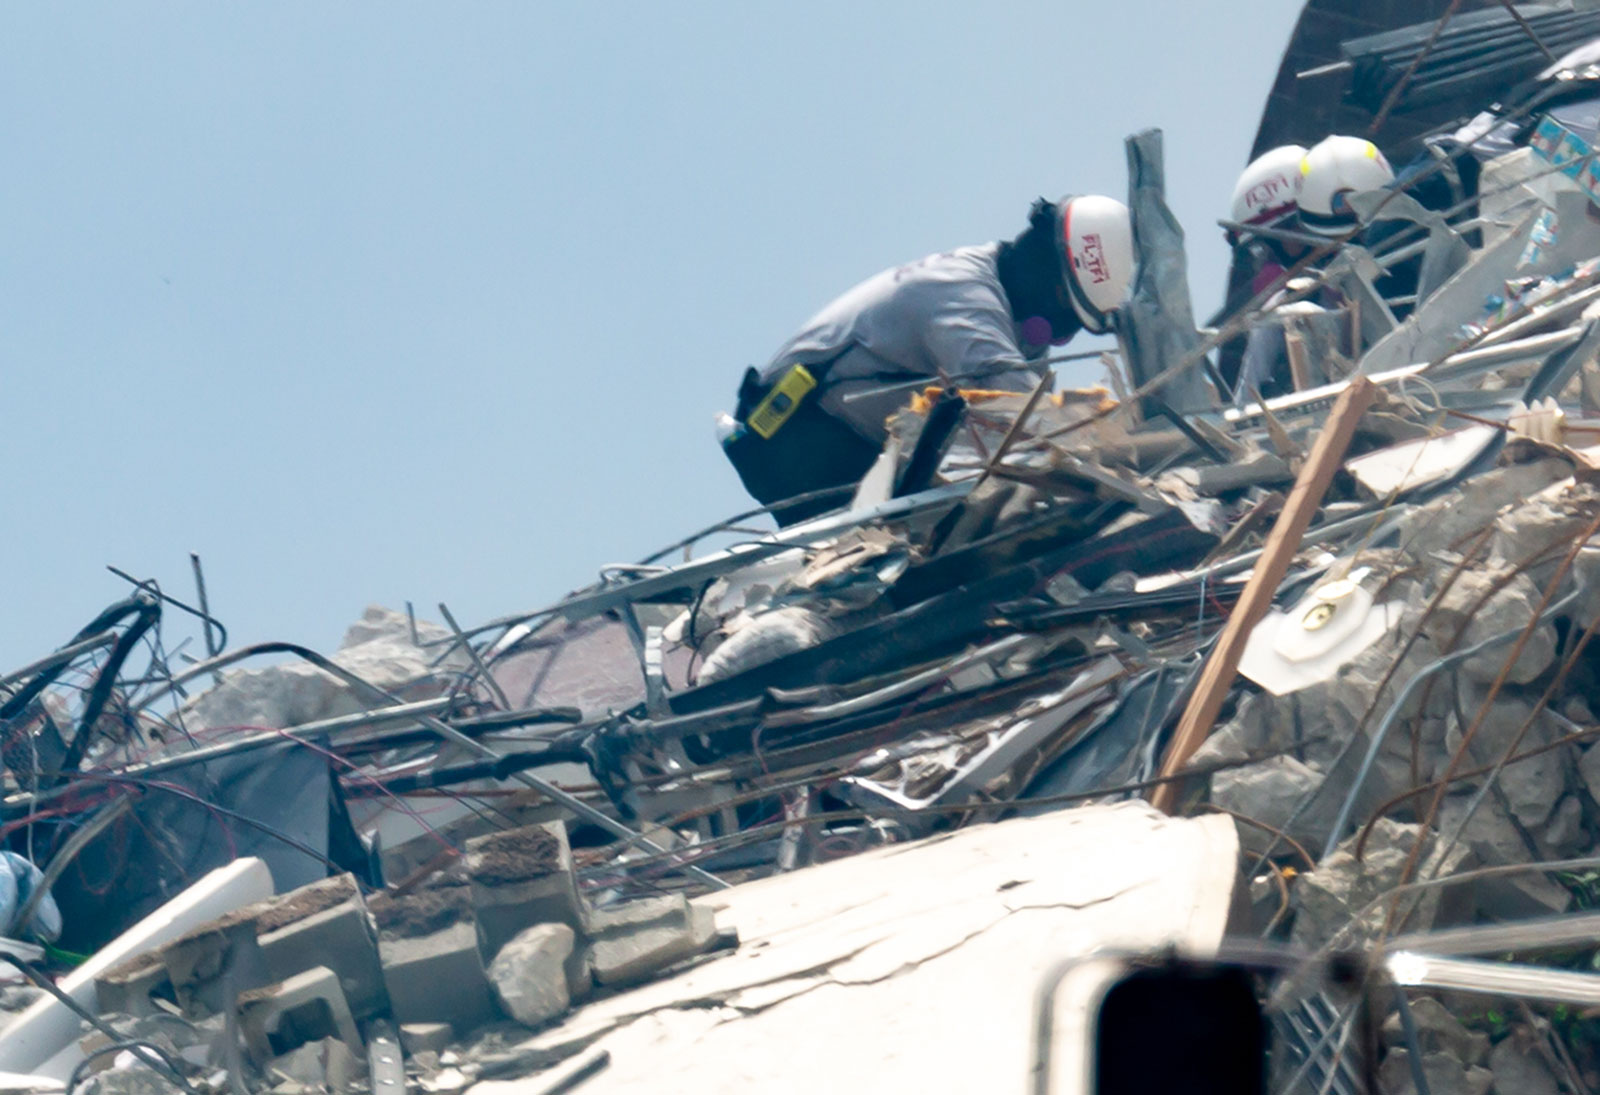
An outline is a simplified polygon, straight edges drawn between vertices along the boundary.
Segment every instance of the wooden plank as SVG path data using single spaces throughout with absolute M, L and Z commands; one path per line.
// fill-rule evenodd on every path
M 1182 770 L 1209 734 L 1236 675 L 1238 664 L 1252 629 L 1263 619 L 1340 464 L 1361 418 L 1373 400 L 1377 388 L 1364 377 L 1357 377 L 1339 398 L 1322 429 L 1263 548 L 1262 555 L 1204 667 L 1198 685 L 1180 721 L 1160 772 L 1165 778 Z M 1156 786 L 1149 799 L 1158 808 L 1170 813 L 1177 800 L 1180 785 L 1176 780 Z

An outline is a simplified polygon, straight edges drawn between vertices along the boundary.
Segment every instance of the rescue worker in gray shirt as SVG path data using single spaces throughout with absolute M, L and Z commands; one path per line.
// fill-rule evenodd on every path
M 1083 329 L 1099 334 L 1110 329 L 1113 314 L 1126 295 L 1134 263 L 1129 212 L 1120 202 L 1097 195 L 1035 202 L 1027 228 L 1013 240 L 960 248 L 887 270 L 856 286 L 818 312 L 762 369 L 745 371 L 733 428 L 722 445 L 750 494 L 766 505 L 859 480 L 882 450 L 888 417 L 908 404 L 908 381 L 953 382 L 965 387 L 1028 391 L 1038 383 L 1045 354 Z M 791 524 L 838 506 L 841 500 L 831 497 L 773 509 L 780 524 Z

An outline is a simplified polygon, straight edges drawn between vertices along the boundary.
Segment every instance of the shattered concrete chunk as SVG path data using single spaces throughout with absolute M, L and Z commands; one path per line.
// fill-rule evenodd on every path
M 1546 1063 L 1536 1051 L 1519 1046 L 1517 1037 L 1504 1039 L 1490 1053 L 1489 1066 L 1493 1074 L 1496 1091 L 1521 1095 L 1560 1095 L 1562 1089 Z
M 1467 568 L 1440 597 L 1426 631 L 1440 649 L 1465 650 L 1492 637 L 1523 628 L 1535 617 L 1542 593 L 1526 574 L 1511 575 L 1505 570 Z M 1556 639 L 1553 624 L 1542 625 L 1532 633 L 1507 678 L 1512 684 L 1526 684 L 1541 676 L 1554 660 Z M 1461 671 L 1475 682 L 1491 684 L 1499 675 L 1511 651 L 1511 644 L 1492 649 L 1465 661 Z
M 1487 1095 L 1494 1083 L 1494 1076 L 1488 1069 L 1467 1065 L 1447 1052 L 1424 1052 L 1422 1061 L 1423 1071 L 1430 1095 Z M 1411 1067 L 1411 1057 L 1407 1048 L 1390 1049 L 1379 1069 L 1380 1088 L 1387 1095 L 1417 1095 Z
M 831 620 L 808 607 L 792 604 L 741 619 L 727 638 L 707 658 L 696 679 L 703 684 L 733 676 L 750 668 L 816 645 L 835 634 L 835 627 Z
M 102 1012 L 116 1012 L 134 1016 L 152 1015 L 159 1010 L 153 1000 L 153 995 L 159 992 L 172 993 L 170 978 L 161 954 L 142 954 L 96 977 L 97 999 Z
M 1547 488 L 1496 518 L 1491 543 L 1491 557 L 1508 566 L 1516 566 L 1538 558 L 1542 560 L 1529 566 L 1527 573 L 1539 590 L 1546 589 L 1568 547 L 1600 511 L 1600 494 L 1593 485 L 1585 483 L 1563 483 Z
M 1414 561 L 1428 563 L 1433 552 L 1458 547 L 1489 525 L 1503 508 L 1519 504 L 1552 484 L 1571 477 L 1571 465 L 1564 460 L 1551 458 L 1535 462 L 1502 466 L 1466 481 L 1454 491 L 1432 501 L 1409 514 L 1402 521 L 1401 547 Z
M 1543 750 L 1504 766 L 1495 783 L 1518 824 L 1528 829 L 1543 825 L 1566 790 L 1566 774 L 1574 759 L 1571 746 Z M 1564 734 L 1544 713 L 1533 719 L 1533 705 L 1524 698 L 1502 694 L 1486 712 L 1468 749 L 1474 767 L 1489 767 L 1509 755 L 1527 753 L 1551 745 Z M 1468 726 L 1476 720 L 1481 701 L 1476 695 L 1463 696 Z M 1453 753 L 1460 748 L 1464 731 L 1454 724 L 1446 738 L 1446 747 Z
M 1483 1065 L 1487 1059 L 1491 1040 L 1486 1034 L 1469 1030 L 1434 997 L 1424 997 L 1410 1001 L 1410 1010 L 1424 1056 L 1436 1053 L 1448 1054 L 1468 1065 Z M 1397 1012 L 1384 1021 L 1383 1032 L 1387 1043 L 1394 1048 L 1404 1047 L 1404 1034 L 1401 1016 Z
M 1422 1072 L 1430 1095 L 1488 1095 L 1495 1079 L 1488 1069 L 1463 1063 L 1446 1052 L 1423 1052 L 1422 1057 Z M 1378 1070 L 1379 1088 L 1388 1095 L 1418 1095 L 1411 1073 L 1411 1051 L 1403 1049 L 1391 1049 Z
M 1466 887 L 1481 912 L 1493 918 L 1508 920 L 1551 915 L 1565 911 L 1571 901 L 1571 893 L 1543 873 L 1531 870 L 1527 872 L 1483 878 Z M 1501 866 L 1528 862 L 1536 856 L 1536 849 L 1530 848 L 1525 834 L 1490 796 L 1481 803 L 1463 831 L 1462 843 L 1470 847 L 1477 862 L 1484 866 Z M 1439 808 L 1438 823 L 1443 834 L 1453 834 L 1461 824 L 1473 796 L 1465 793 L 1447 796 Z
M 189 934 L 163 948 L 161 955 L 178 1004 L 188 1019 L 198 1019 L 221 1012 L 232 1004 L 226 993 L 256 988 L 269 980 L 257 940 L 254 919 L 222 918 Z
M 1215 805 L 1286 832 L 1303 843 L 1324 840 L 1338 808 L 1338 795 L 1320 793 L 1324 780 L 1322 772 L 1288 755 L 1273 758 L 1252 766 L 1218 772 L 1212 777 L 1210 801 Z M 1264 847 L 1270 837 L 1248 828 L 1241 830 L 1241 838 L 1249 847 L 1258 842 Z M 1312 804 L 1290 825 L 1291 815 L 1308 799 Z
M 1417 879 L 1455 873 L 1471 853 L 1462 844 L 1444 854 L 1437 844 L 1436 835 L 1415 824 L 1404 824 L 1384 817 L 1374 825 L 1361 862 L 1353 855 L 1357 836 L 1342 842 L 1334 853 L 1296 881 L 1294 894 L 1297 913 L 1292 938 L 1307 945 L 1320 945 L 1336 936 L 1353 943 L 1372 938 L 1382 927 L 1389 907 L 1384 902 L 1363 914 L 1368 904 L 1397 887 L 1413 844 L 1421 835 L 1425 841 L 1424 853 L 1418 861 Z M 1419 894 L 1401 898 L 1399 921 L 1407 930 L 1426 931 L 1440 916 L 1441 896 L 1437 887 L 1430 887 Z
M 1594 843 L 1585 827 L 1583 807 L 1576 794 L 1569 794 L 1562 798 L 1555 808 L 1538 839 L 1541 849 L 1547 857 L 1554 859 L 1571 858 L 1588 851 Z
M 365 608 L 361 617 L 347 628 L 339 647 L 342 652 L 373 642 L 414 645 L 411 618 L 406 613 L 373 603 Z M 448 641 L 453 635 L 444 625 L 418 618 L 415 622 L 416 637 L 426 649 Z
M 1600 804 L 1600 744 L 1593 744 L 1584 750 L 1578 764 L 1578 772 L 1592 800 Z
M 208 728 L 244 726 L 286 727 L 367 710 L 372 706 L 372 696 L 306 662 L 295 660 L 276 665 L 225 670 L 222 683 L 192 700 L 181 713 L 185 725 Z M 439 651 L 421 648 L 412 643 L 404 615 L 370 608 L 361 622 L 351 628 L 346 644 L 331 660 L 367 682 L 411 702 L 444 694 L 457 672 L 471 664 L 467 655 L 458 650 L 437 667 L 430 664 Z
M 269 1074 L 279 1074 L 314 1091 L 321 1090 L 337 1094 L 365 1088 L 366 1062 L 356 1055 L 345 1042 L 337 1038 L 328 1037 L 305 1043 L 295 1049 L 272 1060 L 267 1069 Z
M 539 1026 L 565 1013 L 571 1001 L 565 967 L 574 950 L 576 937 L 572 929 L 564 923 L 549 923 L 526 928 L 500 949 L 488 971 L 497 997 L 507 1014 L 525 1026 Z

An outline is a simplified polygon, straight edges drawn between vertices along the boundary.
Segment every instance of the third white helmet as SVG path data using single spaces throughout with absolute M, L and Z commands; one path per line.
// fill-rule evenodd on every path
M 1064 198 L 1058 204 L 1061 228 L 1061 242 L 1066 283 L 1074 309 L 1088 332 L 1102 333 L 1110 329 L 1113 314 L 1127 296 L 1135 264 L 1130 211 L 1120 202 L 1106 196 L 1090 195 Z
M 1308 151 L 1301 163 L 1301 185 L 1299 199 L 1300 219 L 1307 229 L 1325 235 L 1340 235 L 1355 224 L 1355 214 L 1345 199 L 1346 194 L 1377 190 L 1394 183 L 1395 175 L 1386 158 L 1372 142 L 1358 137 L 1334 135 L 1326 138 Z

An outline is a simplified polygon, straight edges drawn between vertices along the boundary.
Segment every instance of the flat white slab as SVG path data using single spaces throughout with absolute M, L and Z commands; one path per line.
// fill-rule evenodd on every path
M 950 1093 L 1028 1091 L 1034 998 L 1044 973 L 1061 958 L 1113 946 L 1142 950 L 1171 945 L 1198 956 L 1213 952 L 1223 936 L 1237 864 L 1237 841 L 1231 820 L 1218 815 L 1189 820 L 1169 819 L 1141 803 L 1071 810 L 970 828 L 751 883 L 702 899 L 717 910 L 718 926 L 738 928 L 741 947 L 669 978 L 579 1008 L 563 1023 L 526 1044 L 545 1047 L 588 1045 L 610 1052 L 610 1066 L 581 1084 L 583 1095 L 637 1092 L 733 1095 L 843 1091 Z M 1068 1077 L 1061 1091 L 1081 1091 L 1083 1010 L 1067 1008 L 1058 1023 L 1057 1074 Z M 544 1081 L 534 1075 L 524 1080 L 481 1082 L 470 1095 L 533 1095 Z

